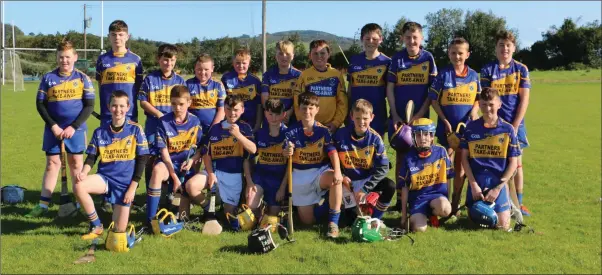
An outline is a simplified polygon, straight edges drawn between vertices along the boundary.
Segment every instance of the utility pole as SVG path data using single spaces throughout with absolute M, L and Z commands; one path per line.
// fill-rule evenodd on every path
M 87 59 L 87 50 L 86 52 L 87 47 L 86 30 L 87 26 L 86 11 L 86 4 L 83 5 L 84 21 L 84 28 L 83 32 L 84 38 L 84 59 L 88 60 Z
M 262 67 L 264 73 L 265 73 L 267 69 L 266 54 L 267 56 L 266 37 L 266 0 L 262 0 L 262 33 L 263 39 L 262 37 L 263 47 Z

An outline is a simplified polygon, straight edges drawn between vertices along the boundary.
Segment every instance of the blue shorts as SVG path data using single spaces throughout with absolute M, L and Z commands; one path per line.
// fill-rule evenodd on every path
M 523 123 L 524 124 L 520 124 L 517 133 L 517 139 L 521 149 L 523 149 L 529 147 L 529 143 L 527 138 L 527 134 L 525 124 Z
M 83 154 L 86 148 L 86 129 L 78 129 L 71 138 L 64 140 L 65 148 L 66 152 L 70 154 Z M 61 140 L 57 139 L 49 128 L 45 127 L 44 133 L 43 140 L 42 150 L 46 152 L 46 155 L 56 155 L 60 154 L 61 145 L 60 147 Z
M 127 191 L 130 183 L 123 183 L 115 181 L 99 173 L 97 174 L 102 178 L 106 185 L 105 194 L 105 198 L 106 196 L 108 203 L 115 204 L 127 207 L 131 207 L 131 203 L 127 204 L 123 203 L 124 198 Z
M 510 199 L 507 184 L 499 193 L 499 195 L 495 201 L 494 212 L 499 213 L 510 209 Z M 490 188 L 495 186 L 499 182 L 499 178 L 494 175 L 487 173 L 475 175 L 475 179 L 482 190 L 486 188 Z M 469 209 L 474 202 L 472 197 L 472 193 L 470 183 L 467 188 L 466 199 L 466 205 Z
M 446 195 L 442 194 L 429 194 L 422 197 L 417 198 L 415 201 L 409 203 L 409 214 L 411 215 L 418 214 L 422 214 L 428 217 L 432 215 L 432 210 L 430 204 L 431 201 L 440 197 L 447 197 Z
M 281 205 L 276 201 L 276 194 L 278 191 L 282 182 L 282 179 L 279 180 L 277 179 L 263 177 L 259 177 L 259 175 L 253 174 L 253 182 L 257 185 L 261 187 L 263 191 L 263 199 L 268 206 L 277 206 Z

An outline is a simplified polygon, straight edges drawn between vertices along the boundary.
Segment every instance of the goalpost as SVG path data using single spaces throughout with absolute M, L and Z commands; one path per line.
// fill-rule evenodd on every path
M 8 85 L 12 88 L 14 92 L 20 92 L 25 91 L 24 79 L 21 67 L 21 62 L 18 54 L 13 50 L 8 53 L 8 59 L 5 65 L 5 73 L 7 82 L 12 82 L 12 85 Z

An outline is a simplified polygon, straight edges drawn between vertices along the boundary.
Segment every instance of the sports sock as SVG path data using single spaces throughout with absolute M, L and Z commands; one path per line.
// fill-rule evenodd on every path
M 373 211 L 373 213 L 372 217 L 375 218 L 381 219 L 384 214 L 384 212 L 386 212 L 389 206 L 389 203 L 383 203 L 379 201 L 377 201 L 377 203 Z
M 523 203 L 523 193 L 517 193 L 517 196 L 519 204 L 522 205 Z
M 96 227 L 101 225 L 100 220 L 96 212 L 97 211 L 93 211 L 93 212 L 87 215 L 88 218 L 92 227 Z
M 147 193 L 147 219 L 149 223 L 152 219 L 153 219 L 157 212 L 158 207 L 161 194 L 161 188 L 154 189 L 149 187 Z
M 43 208 L 48 209 L 48 206 L 51 200 L 51 198 L 42 196 L 40 196 L 39 205 L 39 206 Z
M 331 222 L 332 222 L 338 225 L 340 214 L 340 210 L 329 209 L 329 216 L 328 221 Z

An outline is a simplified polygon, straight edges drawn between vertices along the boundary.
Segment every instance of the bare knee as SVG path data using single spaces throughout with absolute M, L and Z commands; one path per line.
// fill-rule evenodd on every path
M 410 222 L 412 231 L 415 232 L 425 232 L 427 227 L 427 219 L 425 215 L 421 214 L 415 214 L 410 217 Z
M 58 155 L 56 156 L 51 156 L 47 157 L 46 167 L 46 171 L 57 171 L 60 169 L 61 165 L 61 161 Z
M 426 232 L 427 228 L 427 225 L 420 226 L 414 225 L 413 226 L 412 231 L 415 232 Z
M 509 210 L 498 213 L 497 212 L 498 218 L 498 222 L 496 225 L 497 228 L 503 230 L 509 230 L 510 226 L 510 213 Z
M 149 187 L 154 189 L 159 188 L 161 187 L 161 183 L 166 180 L 167 180 L 168 172 L 166 166 L 162 163 L 158 163 L 153 167 L 151 179 L 150 184 L 149 182 Z

